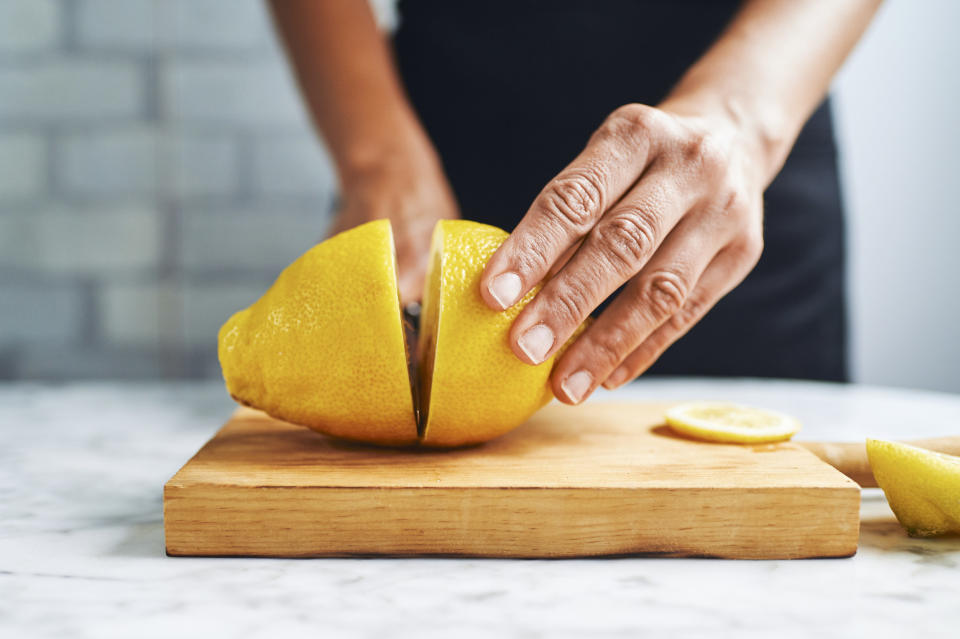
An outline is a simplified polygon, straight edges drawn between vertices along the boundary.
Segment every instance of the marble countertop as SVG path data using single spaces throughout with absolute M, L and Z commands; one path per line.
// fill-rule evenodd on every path
M 228 416 L 232 404 L 217 383 L 132 385 L 103 383 L 57 385 L 0 384 L 0 637 L 15 639 L 38 637 L 265 637 L 326 636 L 389 637 L 632 637 L 643 631 L 664 631 L 666 637 L 958 637 L 960 625 L 960 539 L 921 540 L 908 538 L 892 517 L 879 490 L 864 491 L 860 551 L 850 559 L 778 561 L 625 558 L 573 560 L 384 559 L 271 560 L 267 559 L 168 558 L 164 555 L 161 486 Z M 728 399 L 775 407 L 795 414 L 806 423 L 800 438 L 816 440 L 858 440 L 864 437 L 909 438 L 957 433 L 960 428 L 960 396 L 866 387 L 790 382 L 650 379 L 594 399 Z

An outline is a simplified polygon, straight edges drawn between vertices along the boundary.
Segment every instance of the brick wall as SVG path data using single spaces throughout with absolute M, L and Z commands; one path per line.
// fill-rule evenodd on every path
M 309 125 L 260 0 L 0 0 L 0 378 L 150 377 L 194 377 L 220 374 L 215 355 L 216 330 L 229 314 L 255 300 L 283 267 L 323 235 L 335 195 L 335 175 Z

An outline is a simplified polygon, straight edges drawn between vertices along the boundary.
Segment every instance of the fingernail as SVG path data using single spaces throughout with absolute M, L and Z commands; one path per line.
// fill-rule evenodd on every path
M 537 364 L 542 363 L 546 358 L 547 354 L 553 346 L 555 339 L 554 333 L 550 328 L 543 324 L 537 324 L 526 331 L 518 340 L 518 346 L 527 356 L 530 360 Z
M 614 371 L 603 384 L 606 389 L 611 390 L 618 387 L 627 381 L 630 373 L 626 367 L 621 366 Z
M 494 277 L 488 287 L 489 293 L 503 309 L 508 308 L 516 302 L 522 290 L 522 282 L 520 278 L 517 274 L 510 272 L 506 272 Z
M 592 384 L 592 376 L 587 370 L 579 370 L 566 378 L 561 384 L 561 388 L 569 400 L 575 403 L 581 402 Z

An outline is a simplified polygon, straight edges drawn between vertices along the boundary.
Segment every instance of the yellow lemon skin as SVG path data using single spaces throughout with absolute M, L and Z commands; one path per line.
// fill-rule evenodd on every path
M 267 292 L 250 307 L 233 315 L 219 331 L 218 353 L 228 391 L 236 400 L 264 411 L 272 416 L 339 437 L 385 445 L 416 444 L 418 437 L 398 295 L 396 262 L 390 222 L 379 219 L 339 234 L 312 248 L 285 269 Z
M 891 508 L 902 526 L 913 536 L 932 536 L 952 533 L 960 535 L 960 457 L 948 455 L 900 443 L 881 440 L 868 439 L 866 445 L 869 460 L 875 479 L 884 492 Z
M 512 322 L 540 287 L 528 293 L 519 303 L 502 312 L 490 309 L 480 296 L 480 277 L 486 263 L 509 234 L 499 228 L 464 220 L 446 220 L 438 223 L 434 230 L 423 305 L 418 349 L 421 409 L 425 416 L 422 444 L 434 447 L 452 447 L 485 442 L 517 427 L 554 397 L 548 382 L 554 357 L 534 367 L 519 360 L 509 347 L 508 335 Z

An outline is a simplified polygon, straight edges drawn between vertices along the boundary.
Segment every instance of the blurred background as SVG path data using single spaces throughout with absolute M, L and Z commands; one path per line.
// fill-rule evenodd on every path
M 216 331 L 229 314 L 253 302 L 287 264 L 324 235 L 336 197 L 336 177 L 307 120 L 261 0 L 0 0 L 0 379 L 193 378 L 217 377 Z M 960 3 L 953 0 L 890 0 L 834 85 L 849 229 L 852 360 L 855 381 L 960 392 L 960 210 L 960 129 L 955 110 L 960 94 L 959 47 L 954 32 L 960 21 Z M 390 0 L 375 3 L 386 27 L 394 20 Z

